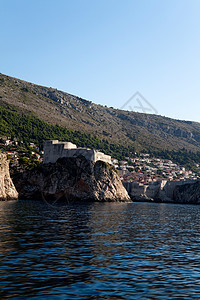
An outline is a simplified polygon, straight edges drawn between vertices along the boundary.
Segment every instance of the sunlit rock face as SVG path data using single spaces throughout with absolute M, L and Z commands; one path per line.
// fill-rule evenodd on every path
M 20 199 L 44 199 L 60 201 L 90 201 L 109 202 L 121 201 L 126 202 L 131 200 L 118 175 L 112 166 L 102 161 L 98 161 L 95 163 L 87 160 L 82 156 L 75 158 L 59 158 L 56 163 L 52 163 L 44 164 L 36 168 L 31 171 L 27 171 L 14 179 L 19 195 Z
M 14 200 L 18 199 L 18 194 L 10 176 L 9 169 L 9 162 L 6 155 L 2 153 L 0 153 L 0 200 Z

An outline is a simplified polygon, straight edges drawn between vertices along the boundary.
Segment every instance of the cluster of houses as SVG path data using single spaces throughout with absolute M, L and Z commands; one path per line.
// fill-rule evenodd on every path
M 140 183 L 147 184 L 151 182 L 159 181 L 165 179 L 163 180 L 175 181 L 173 180 L 181 181 L 179 180 L 199 179 L 200 177 L 196 175 L 193 171 L 184 169 L 186 167 L 181 167 L 174 163 L 170 160 L 158 158 L 150 158 L 150 154 L 140 154 L 140 156 L 133 158 L 126 157 L 126 159 L 122 161 L 118 161 L 117 159 L 112 158 L 112 162 L 115 167 L 119 170 L 119 174 L 122 181 L 134 181 Z M 197 168 L 200 165 L 196 165 Z
M 0 140 L 0 148 L 2 148 L 5 146 L 7 146 L 5 152 L 10 160 L 10 166 L 11 168 L 14 167 L 20 168 L 20 158 L 22 158 L 25 160 L 29 161 L 31 158 L 31 157 L 36 160 L 41 162 L 43 161 L 43 157 L 44 151 L 39 151 L 39 149 L 34 143 L 30 143 L 30 147 L 31 151 L 28 152 L 22 147 L 23 150 L 19 150 L 19 143 L 16 139 L 12 139 L 7 137 L 1 137 Z M 20 144 L 23 145 L 23 143 L 21 140 Z

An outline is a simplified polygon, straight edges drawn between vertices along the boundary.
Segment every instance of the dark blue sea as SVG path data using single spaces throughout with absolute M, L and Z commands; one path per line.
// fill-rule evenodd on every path
M 0 299 L 106 299 L 200 299 L 200 206 L 145 203 L 98 203 L 58 205 L 50 205 L 44 202 L 32 201 L 0 202 Z

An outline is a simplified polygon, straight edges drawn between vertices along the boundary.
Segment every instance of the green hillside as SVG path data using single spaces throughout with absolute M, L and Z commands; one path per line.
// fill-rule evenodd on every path
M 156 115 L 144 114 L 116 109 L 102 106 L 58 90 L 37 85 L 15 78 L 0 74 L 0 135 L 14 137 L 22 141 L 26 147 L 32 142 L 42 148 L 45 139 L 57 139 L 65 141 L 71 141 L 79 146 L 92 148 L 100 150 L 118 159 L 122 159 L 126 156 L 133 156 L 133 153 L 147 152 L 154 156 L 171 159 L 175 162 L 182 165 L 193 167 L 195 163 L 200 163 L 200 123 L 189 121 L 184 121 L 176 120 Z
M 119 159 L 121 159 L 128 155 L 134 149 L 128 146 L 126 147 L 110 143 L 106 140 L 101 140 L 95 136 L 77 131 L 72 131 L 58 125 L 52 125 L 47 123 L 32 115 L 27 115 L 23 113 L 19 113 L 16 109 L 6 105 L 6 107 L 1 105 L 0 108 L 0 136 L 8 136 L 12 138 L 17 138 L 18 141 L 23 141 L 23 143 L 27 148 L 31 142 L 35 143 L 41 150 L 43 147 L 44 140 L 49 139 L 56 139 L 64 141 L 70 141 L 74 143 L 79 147 L 87 147 L 101 150 L 110 155 Z
M 58 125 L 52 125 L 47 123 L 32 115 L 28 115 L 18 112 L 17 109 L 10 106 L 0 104 L 0 136 L 7 136 L 13 138 L 17 138 L 18 141 L 23 141 L 23 145 L 28 149 L 31 142 L 35 143 L 41 149 L 43 149 L 43 144 L 45 139 L 56 139 L 64 141 L 70 141 L 74 143 L 79 147 L 87 147 L 100 150 L 120 160 L 126 157 L 134 156 L 135 150 L 132 146 L 125 146 L 118 144 L 110 143 L 105 139 L 100 139 L 93 135 L 67 129 Z M 200 152 L 196 153 L 182 149 L 177 151 L 173 150 L 155 150 L 153 151 L 149 149 L 148 153 L 150 153 L 152 157 L 154 156 L 162 158 L 170 159 L 178 164 L 189 168 L 195 170 L 195 163 L 200 163 Z
M 200 150 L 200 123 L 176 120 L 157 115 L 144 114 L 131 111 L 126 111 L 109 107 L 105 107 L 58 90 L 33 84 L 19 79 L 0 74 L 0 101 L 2 104 L 8 104 L 13 107 L 17 108 L 18 112 L 35 116 L 49 124 L 58 125 L 73 131 L 75 130 L 98 138 L 100 141 L 105 140 L 109 143 L 129 146 L 133 148 L 137 151 L 161 151 L 165 150 L 172 151 L 177 151 L 184 148 L 195 153 Z

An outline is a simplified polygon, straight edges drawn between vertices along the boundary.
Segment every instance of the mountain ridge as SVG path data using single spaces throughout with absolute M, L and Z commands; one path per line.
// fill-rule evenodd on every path
M 184 148 L 193 152 L 200 151 L 200 123 L 192 121 L 177 120 L 157 115 L 147 114 L 117 109 L 110 107 L 106 107 L 56 89 L 37 85 L 29 82 L 5 75 L 0 73 L 0 101 L 1 105 L 13 105 L 19 112 L 27 114 L 32 114 L 51 124 L 58 124 L 72 130 L 80 130 L 85 133 L 93 134 L 101 138 L 117 144 L 133 146 L 136 151 L 149 150 L 178 150 Z

